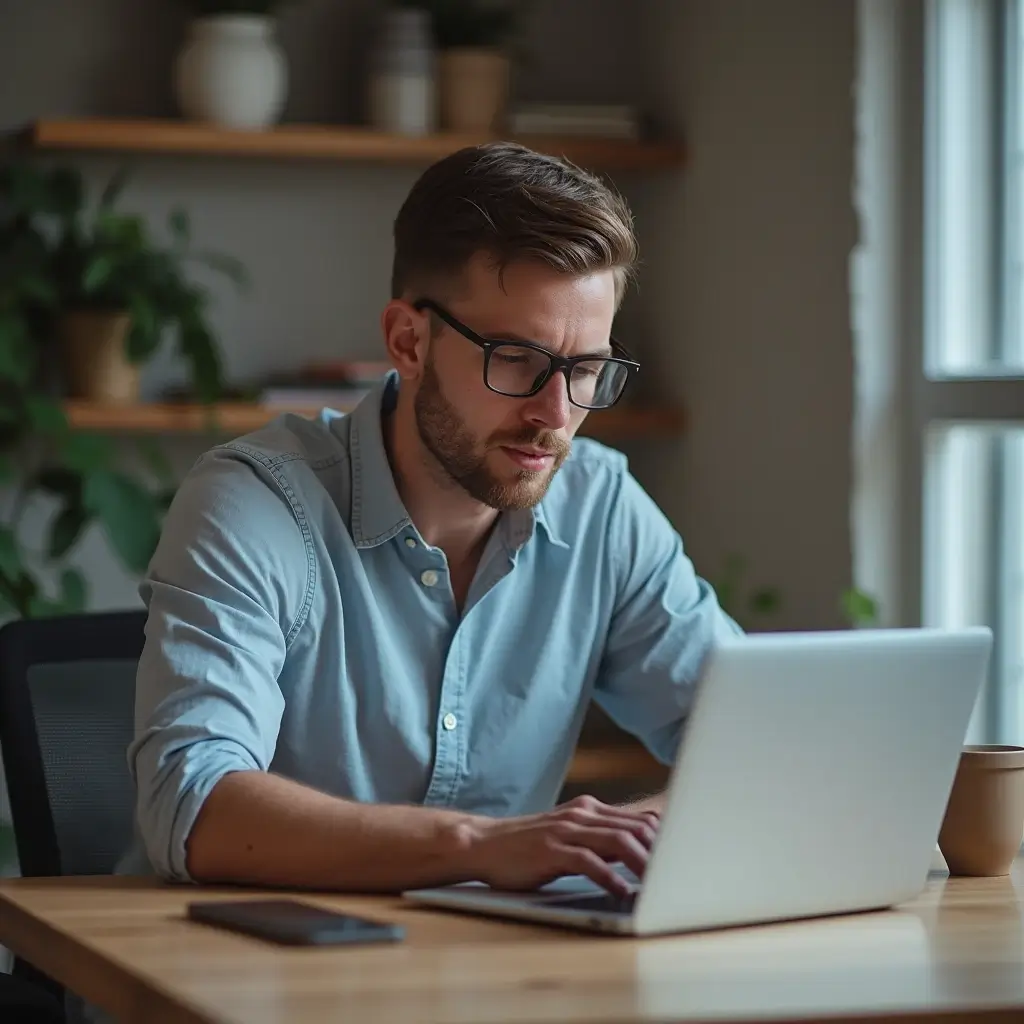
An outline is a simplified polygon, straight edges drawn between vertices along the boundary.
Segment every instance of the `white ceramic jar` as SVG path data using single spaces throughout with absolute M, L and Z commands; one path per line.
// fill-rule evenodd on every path
M 380 131 L 412 136 L 421 136 L 434 132 L 436 125 L 435 55 L 428 11 L 416 8 L 393 8 L 384 12 L 376 45 L 371 57 L 369 89 L 369 121 L 371 126 Z
M 190 25 L 189 37 L 176 62 L 176 90 L 182 113 L 188 118 L 210 122 L 232 129 L 262 129 L 274 124 L 282 114 L 288 90 L 288 70 L 284 55 L 276 39 L 276 19 L 254 15 L 222 15 L 196 19 Z

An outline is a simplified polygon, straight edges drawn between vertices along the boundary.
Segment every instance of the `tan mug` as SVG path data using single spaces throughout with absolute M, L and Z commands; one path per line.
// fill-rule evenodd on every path
M 951 875 L 996 876 L 1008 874 L 1024 840 L 1024 746 L 974 745 L 963 748 L 938 839 L 939 847 Z

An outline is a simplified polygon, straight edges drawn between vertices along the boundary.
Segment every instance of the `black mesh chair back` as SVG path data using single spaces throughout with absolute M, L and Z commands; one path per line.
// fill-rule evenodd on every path
M 24 876 L 111 874 L 129 845 L 133 832 L 135 792 L 127 766 L 126 749 L 133 735 L 135 676 L 144 641 L 144 610 L 13 621 L 0 628 L 0 743 L 20 873 Z M 14 971 L 58 993 L 60 988 L 19 960 Z

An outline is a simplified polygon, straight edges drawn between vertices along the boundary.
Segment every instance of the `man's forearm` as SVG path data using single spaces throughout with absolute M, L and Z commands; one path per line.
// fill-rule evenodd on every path
M 477 819 L 460 813 L 416 807 L 359 804 L 327 795 L 279 776 L 253 771 L 231 773 L 219 781 L 205 802 L 187 842 L 187 867 L 193 879 L 206 882 L 232 882 L 290 887 L 345 889 L 355 891 L 386 891 L 469 880 L 473 872 L 466 860 L 467 840 Z

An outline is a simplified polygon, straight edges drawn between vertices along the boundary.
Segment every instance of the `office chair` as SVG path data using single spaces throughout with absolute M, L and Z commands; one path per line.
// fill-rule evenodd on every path
M 139 610 L 11 621 L 0 628 L 0 743 L 21 876 L 111 874 L 132 839 L 135 793 L 127 765 L 126 749 L 133 736 L 135 677 L 144 642 L 145 611 Z M 62 987 L 25 961 L 16 958 L 13 975 L 51 994 L 73 1019 L 77 1014 Z

